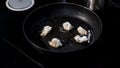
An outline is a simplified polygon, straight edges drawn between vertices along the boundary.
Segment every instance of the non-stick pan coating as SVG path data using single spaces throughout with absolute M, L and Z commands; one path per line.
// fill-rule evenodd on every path
M 27 16 L 24 22 L 23 28 L 23 32 L 26 38 L 30 44 L 38 50 L 48 51 L 60 53 L 69 52 L 75 51 L 83 49 L 87 47 L 97 40 L 100 35 L 102 30 L 102 26 L 101 22 L 99 18 L 95 13 L 88 9 L 82 6 L 68 3 L 58 3 L 54 4 L 50 4 L 45 6 L 40 7 L 36 9 Z M 83 27 L 88 30 L 91 30 L 91 34 L 92 34 L 91 38 L 92 38 L 90 43 L 89 44 L 85 43 L 86 45 L 81 44 L 79 45 L 75 43 L 74 45 L 74 42 L 67 39 L 65 38 L 74 37 L 77 33 L 75 31 L 76 29 L 79 25 Z M 53 37 L 57 37 L 63 40 L 65 46 L 64 47 L 56 48 L 58 49 L 50 47 L 48 43 L 46 42 L 48 41 L 52 38 L 55 38 Z M 75 27 L 71 32 L 65 33 L 60 33 L 59 30 L 60 26 L 61 28 L 62 22 L 66 22 L 64 21 L 70 21 L 72 25 L 76 26 Z M 53 27 L 53 29 L 49 35 L 44 38 L 40 37 L 40 33 L 42 28 L 47 25 L 49 25 Z

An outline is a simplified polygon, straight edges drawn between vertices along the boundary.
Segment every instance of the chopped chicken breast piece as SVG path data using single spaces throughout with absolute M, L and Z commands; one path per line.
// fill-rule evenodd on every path
M 87 30 L 86 30 L 80 26 L 77 28 L 78 33 L 81 35 L 87 35 L 88 31 L 87 33 Z
M 52 27 L 50 26 L 44 26 L 44 27 L 41 34 L 40 35 L 40 36 L 45 37 L 52 29 Z
M 62 44 L 60 40 L 56 38 L 53 38 L 49 43 L 49 45 L 55 48 L 57 48 L 61 46 L 62 46 Z
M 63 25 L 64 30 L 69 31 L 74 27 L 69 23 L 71 22 L 64 22 Z
M 87 36 L 83 36 L 81 37 L 80 35 L 76 35 L 74 38 L 76 42 L 81 43 L 88 41 L 88 40 Z

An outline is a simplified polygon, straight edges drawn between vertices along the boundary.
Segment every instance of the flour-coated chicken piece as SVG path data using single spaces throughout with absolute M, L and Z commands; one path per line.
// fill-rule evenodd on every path
M 44 26 L 44 27 L 40 35 L 40 36 L 45 37 L 52 29 L 52 27 L 50 26 Z
M 63 45 L 60 40 L 61 39 L 55 38 L 53 38 L 50 42 L 49 40 L 49 45 L 55 48 L 57 48 Z
M 88 31 L 87 33 L 87 30 L 80 26 L 77 28 L 78 33 L 81 35 L 87 35 Z
M 74 38 L 75 41 L 79 43 L 82 43 L 88 41 L 88 40 L 87 36 L 83 36 L 81 37 L 80 35 L 76 35 Z
M 63 25 L 64 30 L 69 31 L 74 27 L 69 23 L 71 22 L 64 22 Z

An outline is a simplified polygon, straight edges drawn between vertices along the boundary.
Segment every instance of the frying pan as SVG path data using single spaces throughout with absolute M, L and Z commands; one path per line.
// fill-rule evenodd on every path
M 34 10 L 30 13 L 28 15 L 25 19 L 23 25 L 23 32 L 26 39 L 33 48 L 39 52 L 43 51 L 44 52 L 61 53 L 66 53 L 78 51 L 86 48 L 90 46 L 98 39 L 101 34 L 102 30 L 102 23 L 99 17 L 91 10 L 90 9 L 83 6 L 72 3 L 62 2 L 58 2 L 60 3 L 55 3 L 42 6 Z M 76 35 L 75 29 L 74 28 L 72 32 L 68 32 L 64 33 L 59 32 L 59 28 L 62 24 L 62 23 L 66 21 L 72 22 L 70 23 L 76 27 L 81 26 L 85 28 L 85 29 L 89 29 L 91 32 L 91 39 L 90 43 L 79 44 L 73 43 L 75 42 L 68 40 L 75 35 Z M 54 48 L 49 46 L 48 41 L 50 41 L 51 38 L 55 38 L 53 37 L 57 37 L 63 40 L 65 40 L 64 42 L 64 46 L 59 48 Z M 47 26 L 45 25 L 49 25 L 53 27 L 53 29 L 49 35 L 44 38 L 41 37 L 40 34 L 41 31 L 44 26 Z

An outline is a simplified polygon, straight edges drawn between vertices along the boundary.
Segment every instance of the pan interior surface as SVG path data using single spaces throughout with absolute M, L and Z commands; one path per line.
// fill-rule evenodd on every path
M 33 46 L 37 46 L 38 49 L 40 49 L 48 51 L 60 53 L 71 52 L 83 49 L 91 45 L 89 44 L 92 43 L 94 41 L 95 33 L 94 35 L 95 29 L 94 31 L 95 26 L 92 24 L 95 23 L 97 27 L 100 23 L 99 19 L 97 19 L 96 15 L 89 10 L 81 6 L 79 6 L 72 4 L 64 4 L 60 3 L 62 4 L 54 4 L 41 7 L 35 10 L 28 15 L 25 20 L 23 27 L 23 31 L 25 36 L 29 43 L 34 44 Z M 91 34 L 90 43 L 84 42 L 86 43 L 76 43 L 73 39 L 74 36 L 78 35 L 78 32 L 76 31 L 78 26 L 81 26 L 87 30 L 90 30 L 91 32 Z M 49 41 L 53 38 L 59 38 L 63 44 L 63 46 L 58 48 L 54 48 L 49 45 L 48 41 Z M 74 27 L 71 31 L 65 32 L 64 33 L 60 31 L 60 29 L 62 26 L 63 22 L 67 22 L 65 21 L 69 21 Z M 48 35 L 43 38 L 40 35 L 41 32 L 44 26 L 48 26 L 46 25 L 52 26 L 53 29 L 52 30 Z M 99 29 L 98 30 L 102 29 L 101 28 Z M 99 25 L 98 29 L 99 27 L 100 27 Z

